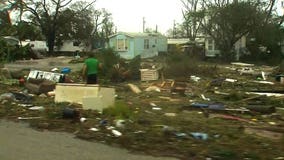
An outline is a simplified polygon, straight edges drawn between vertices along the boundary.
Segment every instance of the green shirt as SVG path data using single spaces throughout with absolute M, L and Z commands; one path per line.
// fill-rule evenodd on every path
M 93 74 L 97 74 L 98 73 L 98 69 L 99 63 L 97 59 L 95 58 L 89 58 L 87 59 L 86 59 L 84 63 L 85 63 L 87 70 L 86 69 L 87 75 Z

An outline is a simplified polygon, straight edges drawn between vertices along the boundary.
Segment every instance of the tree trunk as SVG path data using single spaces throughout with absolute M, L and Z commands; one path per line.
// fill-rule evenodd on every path
M 47 36 L 48 38 L 48 45 L 49 53 L 51 56 L 54 52 L 55 38 L 55 33 L 51 33 Z

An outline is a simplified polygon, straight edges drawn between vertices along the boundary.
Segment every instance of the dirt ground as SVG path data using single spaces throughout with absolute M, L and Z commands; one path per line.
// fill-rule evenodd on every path
M 24 123 L 18 123 L 6 121 L 0 121 L 0 140 L 1 144 L 0 149 L 0 159 L 11 160 L 19 159 L 24 160 L 32 160 L 36 159 L 47 160 L 90 160 L 112 160 L 116 159 L 127 160 L 173 160 L 176 158 L 159 157 L 155 157 L 130 153 L 126 150 L 121 148 L 115 147 L 111 147 L 107 145 L 100 143 L 90 142 L 82 140 L 76 138 L 71 134 L 61 132 L 39 131 L 34 130 L 29 128 L 28 124 Z
M 81 116 L 88 120 L 83 123 L 77 120 L 62 118 L 62 109 L 66 107 L 83 109 L 81 105 L 64 103 L 54 104 L 54 97 L 43 95 L 33 95 L 31 106 L 43 106 L 45 111 L 31 111 L 28 107 L 22 106 L 21 101 L 2 100 L 0 107 L 0 118 L 19 122 L 19 117 L 41 117 L 37 119 L 26 120 L 33 128 L 43 131 L 69 132 L 77 138 L 86 140 L 91 143 L 102 142 L 108 145 L 127 149 L 130 151 L 157 156 L 175 157 L 179 159 L 195 159 L 199 160 L 210 159 L 231 159 L 283 159 L 284 127 L 284 85 L 275 79 L 274 67 L 264 66 L 252 66 L 253 71 L 241 66 L 240 69 L 244 69 L 242 73 L 234 65 L 208 64 L 201 66 L 195 66 L 194 70 L 199 70 L 204 73 L 197 75 L 189 75 L 181 80 L 161 79 L 154 81 L 129 81 L 110 84 L 116 91 L 115 105 L 102 113 L 92 110 L 81 110 Z M 80 70 L 82 63 L 74 64 L 69 64 L 70 59 L 63 57 L 56 57 L 47 59 L 32 61 L 22 61 L 11 64 L 6 64 L 5 68 L 16 69 L 31 68 L 49 70 L 55 67 L 70 67 L 73 73 Z M 2 94 L 12 91 L 19 92 L 25 88 L 14 85 L 0 84 Z M 134 93 L 129 86 L 129 82 L 141 89 L 141 93 Z M 122 136 L 115 136 L 110 128 L 115 129 L 120 132 Z M 123 126 L 116 125 L 118 120 L 124 120 Z M 266 77 L 262 76 L 262 72 L 266 72 Z M 266 95 L 273 92 L 274 96 Z M 91 127 L 96 131 L 90 131 Z M 256 94 L 260 92 L 265 95 Z

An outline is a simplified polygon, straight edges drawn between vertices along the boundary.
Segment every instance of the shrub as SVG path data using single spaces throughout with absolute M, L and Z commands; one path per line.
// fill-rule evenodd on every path
M 211 76 L 215 75 L 218 70 L 217 66 L 215 65 L 204 65 L 203 62 L 197 59 L 190 56 L 184 55 L 176 54 L 174 55 L 169 55 L 165 63 L 166 63 L 164 71 L 165 76 L 170 78 L 179 77 L 188 77 L 191 75 L 198 75 Z
M 130 109 L 125 103 L 126 102 L 117 101 L 119 102 L 116 102 L 114 106 L 104 109 L 103 112 L 104 115 L 114 117 L 120 119 L 127 119 L 131 117 L 133 113 Z

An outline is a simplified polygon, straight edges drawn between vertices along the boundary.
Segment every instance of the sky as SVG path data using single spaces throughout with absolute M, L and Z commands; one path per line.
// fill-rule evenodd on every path
M 132 32 L 143 32 L 143 16 L 145 20 L 145 28 L 150 28 L 154 30 L 156 29 L 156 24 L 158 27 L 158 31 L 165 35 L 167 30 L 173 28 L 174 22 L 179 23 L 182 21 L 182 4 L 180 0 L 97 0 L 95 4 L 95 9 L 105 8 L 108 12 L 112 14 L 113 21 L 117 28 L 117 31 Z

